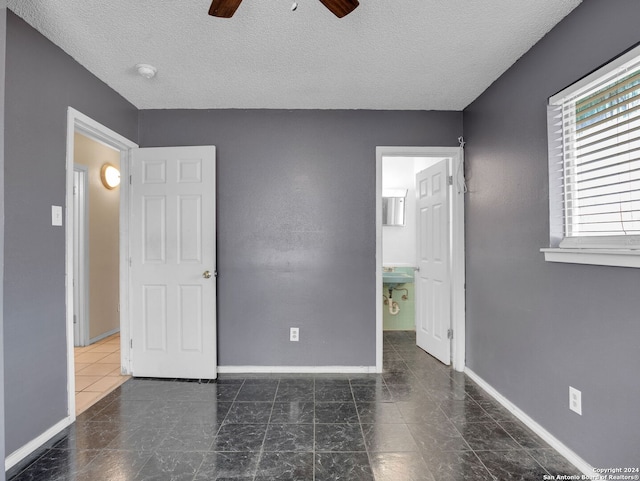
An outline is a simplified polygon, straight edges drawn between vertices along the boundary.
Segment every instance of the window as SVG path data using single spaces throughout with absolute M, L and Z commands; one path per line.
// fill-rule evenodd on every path
M 549 99 L 549 152 L 550 202 L 552 247 L 592 249 L 618 249 L 631 250 L 640 249 L 640 47 L 632 50 Z

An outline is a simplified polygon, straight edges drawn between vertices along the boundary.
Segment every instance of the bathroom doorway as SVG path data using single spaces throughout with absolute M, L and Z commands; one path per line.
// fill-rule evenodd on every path
M 415 331 L 415 274 L 417 267 L 416 244 L 417 233 L 416 192 L 416 174 L 421 171 L 443 160 L 442 158 L 385 156 L 382 160 L 382 188 L 383 210 L 382 245 L 383 277 L 383 331 Z M 407 283 L 384 283 L 385 278 L 391 278 L 390 272 L 398 274 L 398 279 L 403 278 L 402 274 L 407 275 Z M 395 215 L 385 215 L 385 211 L 392 211 L 390 204 L 394 204 Z
M 376 367 L 378 372 L 382 371 L 382 341 L 384 329 L 415 330 L 415 305 L 416 295 L 426 297 L 425 290 L 416 289 L 415 281 L 427 277 L 427 271 L 414 277 L 413 273 L 418 267 L 417 243 L 418 235 L 418 219 L 416 185 L 416 174 L 438 164 L 446 166 L 447 178 L 445 182 L 449 197 L 449 206 L 446 219 L 447 231 L 448 276 L 446 290 L 447 319 L 439 319 L 445 326 L 447 354 L 455 370 L 464 370 L 464 200 L 463 153 L 461 148 L 451 147 L 378 147 L 376 173 L 376 263 L 377 267 L 376 284 L 377 299 L 376 312 Z M 405 218 L 401 225 L 383 227 L 383 190 L 405 193 Z M 383 269 L 410 276 L 412 280 L 396 284 L 387 282 L 383 287 Z M 425 304 L 426 299 L 421 298 L 419 303 Z M 423 270 L 428 269 L 422 261 Z M 395 285 L 398 289 L 388 290 Z M 385 296 L 388 303 L 382 303 Z

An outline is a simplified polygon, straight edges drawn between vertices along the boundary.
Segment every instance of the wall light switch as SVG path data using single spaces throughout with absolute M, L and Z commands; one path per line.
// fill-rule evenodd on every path
M 62 208 L 63 207 L 59 206 L 52 205 L 52 226 L 62 226 Z
M 581 391 L 574 388 L 570 386 L 569 389 L 569 405 L 570 409 L 580 415 L 582 414 Z

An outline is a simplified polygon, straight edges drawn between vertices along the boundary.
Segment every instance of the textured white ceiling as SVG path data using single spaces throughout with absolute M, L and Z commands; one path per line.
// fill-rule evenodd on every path
M 207 16 L 210 0 L 8 0 L 11 9 L 140 109 L 166 108 L 389 109 L 432 110 L 462 110 L 559 21 L 575 8 L 582 0 L 362 0 L 356 11 L 339 20 L 317 0 L 298 0 L 298 10 L 291 12 L 292 0 L 244 0 L 232 19 L 221 19 Z M 158 68 L 158 76 L 150 81 L 137 75 L 134 66 L 138 63 L 150 63 Z

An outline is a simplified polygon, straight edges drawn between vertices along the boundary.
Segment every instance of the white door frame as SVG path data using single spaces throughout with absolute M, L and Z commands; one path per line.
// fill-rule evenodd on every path
M 74 230 L 74 253 L 73 257 L 74 265 L 74 278 L 72 284 L 74 288 L 74 346 L 85 346 L 89 344 L 89 328 L 88 317 L 89 309 L 88 284 L 89 280 L 88 271 L 88 222 L 87 217 L 89 200 L 87 195 L 88 181 L 88 167 L 78 164 L 74 164 L 74 176 L 77 171 L 79 181 L 77 190 L 74 194 L 73 212 Z M 74 191 L 76 186 L 74 181 Z
M 129 312 L 129 271 L 128 267 L 129 231 L 128 219 L 129 215 L 129 167 L 130 149 L 139 147 L 138 145 L 69 106 L 67 113 L 66 198 L 65 218 L 66 222 L 65 235 L 66 253 L 65 281 L 66 297 L 67 351 L 68 379 L 68 413 L 66 421 L 70 423 L 75 420 L 75 389 L 73 309 L 74 304 L 73 293 L 73 179 L 74 161 L 74 134 L 78 132 L 102 144 L 120 151 L 120 170 L 123 181 L 120 185 L 120 318 L 121 340 L 121 363 L 123 374 L 131 374 L 131 364 Z
M 453 334 L 452 347 L 452 367 L 459 372 L 465 371 L 465 282 L 464 197 L 464 158 L 463 149 L 459 147 L 376 147 L 376 154 L 376 372 L 382 372 L 383 362 L 383 327 L 382 284 L 382 270 L 383 266 L 382 251 L 382 157 L 414 157 L 451 158 L 450 172 L 453 178 L 453 188 L 451 196 L 451 313 Z

